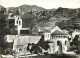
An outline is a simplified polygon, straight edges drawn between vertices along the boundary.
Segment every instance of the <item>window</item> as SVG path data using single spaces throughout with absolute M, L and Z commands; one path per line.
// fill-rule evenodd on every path
M 18 19 L 19 21 L 19 18 Z
M 61 37 L 59 36 L 58 36 L 59 38 Z
M 46 33 L 48 34 L 45 34 L 45 37 L 48 38 L 50 37 L 50 34 Z
M 46 36 L 47 38 L 47 33 Z
M 17 23 L 18 25 L 18 21 L 17 19 Z
M 59 46 L 60 42 L 61 41 L 57 41 L 57 45 Z
M 21 24 L 20 20 L 19 22 L 19 26 Z
M 48 39 L 50 37 L 48 33 Z
M 67 42 L 68 41 L 65 41 L 65 46 Z

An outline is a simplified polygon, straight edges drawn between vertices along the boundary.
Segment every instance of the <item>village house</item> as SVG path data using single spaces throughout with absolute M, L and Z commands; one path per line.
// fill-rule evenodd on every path
M 27 50 L 28 44 L 37 44 L 41 38 L 41 36 L 35 36 L 23 35 L 6 35 L 5 39 L 6 37 L 6 42 L 11 43 L 13 43 L 13 46 L 12 51 L 14 51 L 19 55 L 23 55 L 25 53 L 26 54 L 30 54 L 30 51 Z
M 58 53 L 56 54 L 66 53 L 68 49 L 69 43 L 68 39 L 69 35 L 70 34 L 66 33 L 57 26 L 54 26 L 50 27 L 46 27 L 42 29 L 43 28 L 39 29 L 39 33 L 42 32 L 43 32 L 44 38 L 45 41 L 49 41 L 50 43 L 49 42 L 50 48 L 48 52 L 53 54 Z
M 41 38 L 41 36 L 24 36 L 26 35 L 18 36 L 18 34 L 15 40 L 14 38 L 13 48 L 14 52 L 15 50 L 17 54 L 25 54 L 23 53 L 28 54 L 30 54 L 30 51 L 26 48 L 28 48 L 28 44 L 37 44 Z M 30 47 L 30 49 L 31 49 L 31 48 Z

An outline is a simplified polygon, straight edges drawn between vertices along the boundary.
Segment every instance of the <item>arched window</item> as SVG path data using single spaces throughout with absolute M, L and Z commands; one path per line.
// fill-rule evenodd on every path
M 57 45 L 59 46 L 60 42 L 61 41 L 57 41 Z
M 67 41 L 65 41 L 65 46 L 67 43 Z
M 21 25 L 21 22 L 19 20 L 19 25 Z
M 17 19 L 17 23 L 18 25 L 18 21 Z
M 18 19 L 19 21 L 19 18 Z

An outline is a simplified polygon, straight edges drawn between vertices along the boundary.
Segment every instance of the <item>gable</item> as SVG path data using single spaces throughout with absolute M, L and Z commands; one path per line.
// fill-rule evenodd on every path
M 57 26 L 56 25 L 53 29 L 52 28 L 50 32 L 52 33 L 56 31 L 56 30 L 61 31 L 63 31 Z
M 55 31 L 50 35 L 66 35 L 68 34 L 61 31 L 57 30 Z

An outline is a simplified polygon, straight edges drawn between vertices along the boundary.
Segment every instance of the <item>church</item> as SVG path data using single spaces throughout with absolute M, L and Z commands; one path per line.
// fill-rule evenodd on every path
M 8 21 L 8 27 L 11 29 L 9 30 L 13 32 L 12 33 L 5 36 L 6 42 L 10 42 L 8 43 L 13 42 L 13 46 L 12 50 L 21 55 L 22 54 L 30 52 L 29 53 L 31 52 L 27 50 L 28 44 L 35 44 L 36 45 L 40 43 L 38 42 L 42 39 L 44 39 L 44 43 L 46 40 L 49 44 L 48 43 L 49 47 L 47 50 L 44 50 L 51 54 L 67 54 L 68 53 L 68 49 L 70 44 L 68 40 L 69 36 L 68 32 L 64 32 L 66 31 L 60 29 L 58 26 L 44 27 L 36 27 L 36 29 L 33 27 L 34 28 L 31 28 L 35 30 L 34 33 L 36 30 L 37 35 L 36 34 L 34 35 L 29 33 L 29 31 L 32 29 L 29 28 L 22 28 L 22 18 L 21 20 L 20 16 L 15 16 L 10 18 L 9 16 Z M 42 47 L 39 49 L 43 50 L 43 48 Z M 43 36 L 44 36 L 44 38 L 40 38 Z M 16 30 L 16 34 L 14 34 L 15 32 Z M 32 31 L 33 34 L 33 30 Z M 41 51 L 43 52 L 45 51 Z

